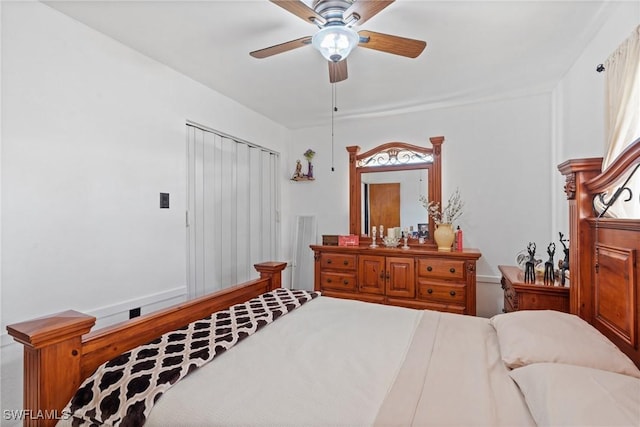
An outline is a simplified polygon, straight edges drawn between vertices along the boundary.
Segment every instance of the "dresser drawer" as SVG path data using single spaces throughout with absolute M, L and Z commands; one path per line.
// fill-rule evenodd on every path
M 426 258 L 422 259 L 418 259 L 418 277 L 449 279 L 460 280 L 464 280 L 465 276 L 465 262 L 461 260 L 455 260 L 432 258 Z
M 356 255 L 344 254 L 340 254 L 326 253 L 321 255 L 321 259 L 320 262 L 323 269 L 356 271 L 357 266 L 356 259 L 357 259 Z
M 328 272 L 321 272 L 321 289 L 345 290 L 355 291 L 357 282 L 355 274 L 347 274 Z
M 466 285 L 460 284 L 455 284 L 435 283 L 424 280 L 419 280 L 418 285 L 418 297 L 423 300 L 438 301 L 446 303 L 457 304 L 464 306 L 466 302 Z

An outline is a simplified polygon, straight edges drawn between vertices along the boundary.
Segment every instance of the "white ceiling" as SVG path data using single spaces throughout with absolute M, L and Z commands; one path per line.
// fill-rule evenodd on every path
M 338 112 L 335 119 L 392 112 L 399 112 L 552 88 L 570 67 L 615 5 L 609 1 L 478 1 L 432 1 L 398 0 L 355 30 L 363 29 L 424 40 L 428 46 L 418 58 L 412 59 L 357 47 L 348 58 L 349 79 L 336 84 Z M 250 57 L 248 52 L 313 34 L 317 28 L 266 0 L 134 1 L 75 1 L 45 2 L 50 6 L 223 94 L 291 129 L 326 124 L 331 116 L 332 91 L 326 62 L 313 47 L 308 46 L 263 59 Z

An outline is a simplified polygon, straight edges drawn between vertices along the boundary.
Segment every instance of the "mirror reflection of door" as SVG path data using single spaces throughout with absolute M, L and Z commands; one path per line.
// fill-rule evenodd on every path
M 429 197 L 428 190 L 428 169 L 417 169 L 415 170 L 387 171 L 369 172 L 361 174 L 361 194 L 362 198 L 360 208 L 361 216 L 362 234 L 366 235 L 370 235 L 371 227 L 381 225 L 371 221 L 370 210 L 370 204 L 376 203 L 376 197 L 369 195 L 369 186 L 374 184 L 397 183 L 401 184 L 400 191 L 400 221 L 396 225 L 404 228 L 409 228 L 413 231 L 417 230 L 417 225 L 421 223 L 428 223 L 426 211 L 420 200 L 420 196 Z M 388 223 L 383 223 L 386 228 Z M 380 197 L 388 197 L 385 194 Z
M 369 184 L 369 222 L 370 226 L 378 226 L 383 225 L 385 228 L 401 226 L 400 213 L 400 183 L 386 183 L 382 184 Z

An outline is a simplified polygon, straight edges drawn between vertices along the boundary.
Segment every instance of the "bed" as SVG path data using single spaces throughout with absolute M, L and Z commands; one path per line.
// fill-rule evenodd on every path
M 558 166 L 567 179 L 566 188 L 570 206 L 571 237 L 570 254 L 572 314 L 543 310 L 499 314 L 490 319 L 424 310 L 416 310 L 327 297 L 315 292 L 287 290 L 281 287 L 282 262 L 256 264 L 261 278 L 208 296 L 97 331 L 90 331 L 96 319 L 73 310 L 8 326 L 9 333 L 24 346 L 24 403 L 27 415 L 23 425 L 92 425 L 103 418 L 107 425 L 286 425 L 401 425 L 640 425 L 640 352 L 638 345 L 639 292 L 636 258 L 640 245 L 640 220 L 595 218 L 590 200 L 611 182 L 640 162 L 640 142 L 636 142 L 623 156 L 615 173 L 601 173 L 595 159 L 575 159 Z M 129 385 L 148 361 L 172 370 L 174 361 L 158 363 L 153 351 L 177 344 L 171 339 L 191 333 L 186 360 L 180 375 L 164 377 L 161 389 L 144 387 L 144 393 Z M 126 391 L 115 411 L 102 402 L 116 387 Z M 233 338 L 214 326 L 234 315 Z M 205 358 L 198 343 L 204 340 L 213 343 Z M 209 323 L 216 340 L 202 330 Z M 122 369 L 131 374 L 112 380 Z M 143 411 L 135 402 L 146 401 Z

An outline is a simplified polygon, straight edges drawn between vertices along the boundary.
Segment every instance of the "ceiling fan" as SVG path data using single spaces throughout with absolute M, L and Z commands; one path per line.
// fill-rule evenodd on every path
M 251 52 L 251 56 L 257 58 L 264 58 L 308 45 L 314 46 L 328 60 L 330 80 L 331 84 L 348 78 L 346 58 L 353 49 L 358 46 L 412 58 L 419 56 L 426 46 L 426 42 L 418 40 L 364 30 L 357 32 L 351 28 L 355 25 L 361 25 L 395 1 L 393 0 L 313 0 L 313 9 L 300 0 L 269 0 L 307 22 L 315 25 L 320 29 L 312 36 L 304 37 Z

